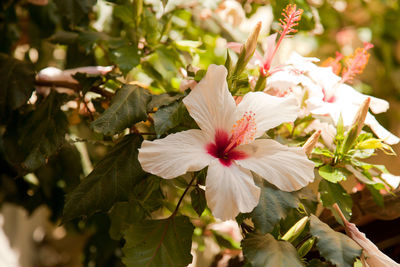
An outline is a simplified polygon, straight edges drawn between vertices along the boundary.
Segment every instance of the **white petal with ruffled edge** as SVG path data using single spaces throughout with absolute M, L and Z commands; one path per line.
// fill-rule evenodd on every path
M 264 132 L 285 122 L 292 122 L 296 119 L 299 112 L 299 106 L 296 97 L 292 95 L 285 97 L 277 97 L 266 94 L 262 92 L 250 92 L 245 95 L 237 107 L 236 119 L 240 119 L 244 113 L 250 111 L 255 114 L 256 131 L 255 138 L 261 136 Z
M 213 214 L 216 217 L 223 220 L 234 219 L 240 212 L 245 213 L 251 212 L 258 203 L 260 194 L 260 188 L 255 185 L 250 171 L 244 169 L 234 164 L 228 167 L 224 166 L 217 160 L 216 160 L 209 164 L 206 181 L 206 197 L 207 203 Z
M 238 149 L 243 151 L 250 156 L 245 159 L 236 161 L 237 164 L 256 173 L 273 185 L 277 186 L 280 190 L 287 191 L 293 191 L 298 190 L 314 180 L 314 163 L 309 160 L 302 149 L 297 147 L 287 147 L 273 140 L 267 139 L 259 139 L 250 144 L 239 146 Z
M 210 138 L 214 138 L 215 132 L 217 130 L 224 130 L 229 133 L 234 122 L 234 112 L 236 108 L 235 102 L 230 92 L 229 92 L 226 80 L 227 72 L 226 68 L 224 66 L 210 65 L 205 76 L 189 94 L 183 100 L 183 102 L 187 108 L 192 118 L 196 121 L 199 126 Z
M 184 174 L 189 171 L 197 171 L 202 169 L 208 165 L 214 158 L 207 153 L 205 147 L 209 141 L 202 131 L 193 129 L 169 135 L 165 138 L 152 141 L 143 141 L 142 145 L 139 151 L 138 159 L 142 167 L 145 171 L 159 176 L 166 179 L 170 179 Z
M 365 122 L 365 124 L 369 126 L 379 139 L 381 139 L 386 143 L 390 145 L 393 145 L 399 143 L 400 139 L 396 136 L 391 133 L 387 130 L 380 124 L 379 123 L 372 114 L 368 113 Z

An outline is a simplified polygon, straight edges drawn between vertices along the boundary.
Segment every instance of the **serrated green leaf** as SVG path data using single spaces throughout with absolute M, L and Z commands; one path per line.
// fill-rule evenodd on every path
M 283 241 L 277 241 L 273 236 L 269 234 L 263 235 L 253 234 L 249 234 L 242 242 L 243 253 L 246 259 L 250 262 L 252 267 L 291 267 L 304 266 L 301 262 L 296 250 L 289 242 Z
M 339 183 L 332 183 L 325 180 L 321 180 L 319 184 L 319 188 L 320 196 L 323 206 L 331 209 L 337 219 L 341 218 L 340 217 L 332 207 L 333 204 L 337 203 L 340 208 L 348 221 L 351 216 L 352 212 L 352 208 L 353 202 L 351 197 L 344 189 Z
M 111 50 L 111 54 L 110 55 L 112 60 L 117 64 L 119 68 L 122 72 L 125 75 L 140 63 L 140 55 L 139 55 L 137 47 L 134 45 L 128 45 L 130 46 L 125 46 L 115 49 Z
M 342 181 L 347 179 L 347 174 L 348 172 L 344 169 L 339 167 L 335 167 L 330 165 L 325 165 L 319 168 L 319 175 L 325 179 L 333 183 L 338 183 L 336 182 Z
M 141 144 L 143 140 L 140 136 L 134 135 L 127 135 L 98 163 L 90 174 L 85 178 L 81 182 L 67 197 L 66 203 L 64 209 L 64 222 L 79 216 L 87 216 L 99 211 L 108 211 L 116 201 L 127 201 L 130 194 L 136 184 L 146 177 L 145 173 L 141 168 L 138 158 L 138 148 Z
M 9 125 L 5 134 L 5 144 L 6 154 L 11 162 L 18 166 L 24 171 L 33 171 L 45 163 L 48 158 L 56 152 L 65 143 L 65 135 L 68 129 L 68 122 L 66 116 L 59 108 L 65 100 L 65 95 L 58 94 L 53 90 L 47 98 L 42 101 L 35 110 L 24 116 L 18 118 L 14 123 Z
M 173 217 L 167 219 L 159 220 L 144 221 L 140 223 L 132 225 L 125 233 L 124 237 L 126 241 L 123 251 L 125 256 L 122 261 L 129 267 L 139 267 L 143 266 L 150 267 L 183 267 L 188 265 L 192 260 L 191 250 L 192 238 L 194 227 L 188 218 L 183 216 Z
M 322 222 L 315 216 L 311 214 L 310 225 L 310 230 L 311 234 L 317 238 L 317 242 L 316 246 L 318 249 L 322 257 L 329 261 L 337 266 L 346 267 L 352 267 L 354 262 L 357 258 L 361 256 L 362 250 L 360 246 L 347 236 L 341 233 L 337 232 L 333 230 L 326 224 Z
M 111 105 L 101 116 L 91 123 L 91 127 L 96 131 L 100 132 L 106 135 L 113 135 L 122 131 L 140 121 L 146 120 L 147 116 L 147 105 L 151 98 L 150 93 L 146 89 L 133 85 L 126 85 L 119 90 L 118 91 L 112 100 Z
M 191 202 L 193 208 L 200 217 L 206 207 L 206 204 L 205 191 L 197 186 L 195 189 L 193 189 L 190 195 L 191 197 Z
M 34 68 L 32 64 L 19 60 L 4 54 L 0 54 L 0 79 L 1 83 L 0 92 L 0 122 L 7 118 L 12 110 L 14 110 L 20 107 L 26 103 L 30 97 L 34 88 L 33 84 L 35 77 Z
M 164 94 L 156 95 L 152 95 L 151 101 L 149 102 L 148 106 L 148 110 L 152 110 L 155 108 L 159 108 L 168 105 L 177 100 L 181 99 L 184 96 L 181 94 L 171 95 L 166 93 Z
M 276 223 L 285 218 L 290 209 L 298 207 L 300 202 L 297 196 L 294 194 L 276 189 L 265 184 L 261 189 L 261 191 L 259 203 L 256 207 L 251 213 L 252 219 L 257 230 L 264 234 L 272 231 Z
M 196 124 L 190 116 L 186 108 L 182 102 L 175 102 L 167 106 L 162 107 L 155 113 L 153 118 L 154 120 L 154 125 L 155 131 L 159 136 L 170 130 L 180 125 L 185 125 L 191 128 L 196 128 Z

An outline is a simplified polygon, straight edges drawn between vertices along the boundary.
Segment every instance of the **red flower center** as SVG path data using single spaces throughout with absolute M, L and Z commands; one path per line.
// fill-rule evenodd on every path
M 222 130 L 217 130 L 215 136 L 215 143 L 211 143 L 207 144 L 206 149 L 209 154 L 216 158 L 218 158 L 221 163 L 225 166 L 229 167 L 232 163 L 233 160 L 238 160 L 243 159 L 247 157 L 246 153 L 235 148 L 236 146 L 229 148 L 231 143 L 231 139 L 228 134 L 228 133 Z
M 207 152 L 214 157 L 219 159 L 221 163 L 225 166 L 230 166 L 233 160 L 238 160 L 243 159 L 247 157 L 246 153 L 235 148 L 241 144 L 247 144 L 253 140 L 256 132 L 255 115 L 252 111 L 245 113 L 233 126 L 230 137 L 226 131 L 222 130 L 217 130 L 215 134 L 215 138 L 214 143 L 209 143 L 206 147 Z

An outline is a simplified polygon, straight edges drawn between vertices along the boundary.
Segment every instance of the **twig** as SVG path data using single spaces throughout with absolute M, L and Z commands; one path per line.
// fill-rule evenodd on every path
M 184 197 L 193 183 L 196 178 L 196 177 L 193 173 L 193 176 L 187 187 L 180 198 L 174 211 L 170 217 L 171 218 L 175 216 L 178 210 L 180 205 L 181 205 L 181 201 L 182 202 Z
M 78 92 L 82 90 L 82 86 L 80 84 L 66 81 L 52 81 L 42 80 L 38 79 L 40 80 L 35 80 L 35 85 L 39 86 L 52 87 L 62 87 L 71 89 Z M 104 90 L 99 87 L 95 86 L 91 88 L 90 87 L 90 91 L 97 93 L 109 99 L 111 99 L 114 95 L 114 93 Z

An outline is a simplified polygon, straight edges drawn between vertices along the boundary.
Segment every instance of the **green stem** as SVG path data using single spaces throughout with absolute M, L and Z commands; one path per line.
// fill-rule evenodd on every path
M 264 75 L 260 74 L 260 75 L 255 86 L 254 91 L 263 91 L 265 89 L 266 83 L 266 78 L 268 78 Z

